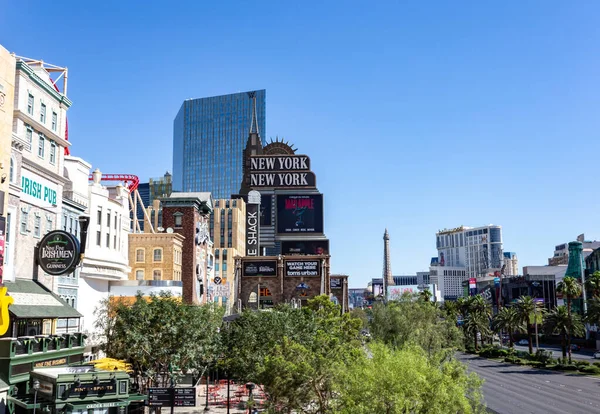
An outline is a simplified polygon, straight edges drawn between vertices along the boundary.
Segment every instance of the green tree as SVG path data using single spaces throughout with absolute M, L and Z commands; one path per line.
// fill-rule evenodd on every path
M 509 345 L 512 349 L 514 343 L 513 336 L 514 331 L 524 331 L 524 325 L 522 319 L 520 319 L 519 314 L 516 307 L 503 307 L 493 318 L 492 323 L 492 329 L 500 335 L 502 331 L 506 331 L 509 336 Z
M 469 298 L 467 303 L 468 315 L 464 325 L 471 330 L 475 337 L 475 345 L 477 340 L 477 335 L 479 333 L 481 345 L 484 346 L 484 338 L 490 334 L 490 322 L 492 311 L 490 304 L 480 295 L 476 295 Z
M 563 360 L 564 362 L 567 358 L 567 340 L 573 335 L 582 335 L 585 333 L 585 329 L 579 315 L 569 315 L 568 309 L 563 305 L 555 308 L 545 316 L 544 323 L 544 331 L 549 334 L 559 334 L 561 337 L 561 344 Z M 571 363 L 571 354 L 569 351 L 569 363 Z
M 445 352 L 453 349 L 462 348 L 460 333 L 453 321 L 443 320 L 444 313 L 437 307 L 431 304 L 417 299 L 417 295 L 407 294 L 402 296 L 397 300 L 391 301 L 386 304 L 376 304 L 373 308 L 371 321 L 369 325 L 373 339 L 379 340 L 393 348 L 401 348 L 411 342 L 421 346 L 429 355 L 434 355 L 441 351 Z
M 458 316 L 460 315 L 460 311 L 459 306 L 457 301 L 444 301 L 442 308 L 445 314 L 448 318 L 456 323 L 457 323 Z
M 432 294 L 429 290 L 430 289 L 425 289 L 419 292 L 419 299 L 424 301 L 425 302 L 430 302 L 431 299 L 433 295 Z
M 600 325 L 600 296 L 595 296 L 589 300 L 588 299 L 587 312 L 585 318 L 585 322 L 592 324 Z
M 558 283 L 556 288 L 557 292 L 562 293 L 566 297 L 567 301 L 567 308 L 569 320 L 573 321 L 572 314 L 572 302 L 574 298 L 579 298 L 582 293 L 582 289 L 581 285 L 578 280 L 572 277 L 564 277 L 562 281 Z M 571 336 L 573 333 L 572 327 L 570 330 L 570 334 L 567 339 L 569 361 L 571 361 L 572 354 L 571 349 Z
M 281 306 L 269 312 L 246 311 L 223 330 L 223 340 L 226 357 L 224 363 L 226 369 L 237 379 L 261 384 L 269 398 L 270 409 L 279 412 L 331 413 L 336 399 L 333 389 L 334 380 L 337 373 L 339 364 L 347 364 L 362 353 L 362 343 L 360 339 L 361 320 L 348 314 L 341 314 L 340 306 L 334 305 L 325 294 L 307 302 L 307 306 L 300 309 L 294 309 L 288 306 Z
M 600 271 L 596 271 L 586 279 L 586 287 L 593 297 L 598 296 L 600 296 Z
M 132 304 L 106 301 L 98 310 L 96 326 L 102 331 L 102 348 L 110 358 L 121 359 L 131 364 L 136 384 L 143 390 L 150 386 L 168 386 L 171 380 L 177 382 L 177 371 L 192 372 L 202 374 L 212 359 L 216 358 L 219 348 L 219 328 L 222 322 L 223 310 L 213 305 L 193 306 L 184 304 L 167 292 L 145 298 L 139 293 Z
M 339 396 L 338 406 L 336 412 L 342 414 L 362 414 L 383 413 L 387 414 L 422 413 L 473 413 L 484 412 L 480 388 L 482 383 L 475 374 L 468 374 L 464 365 L 453 359 L 441 361 L 436 358 L 430 358 L 421 347 L 410 345 L 402 349 L 392 349 L 381 343 L 374 342 L 370 345 L 368 355 L 356 358 L 341 370 L 337 380 L 336 389 Z
M 518 316 L 518 320 L 521 322 L 520 326 L 524 327 L 528 335 L 528 339 L 529 353 L 533 353 L 532 334 L 532 324 L 535 320 L 536 316 L 537 304 L 531 296 L 524 296 L 517 299 L 516 308 Z

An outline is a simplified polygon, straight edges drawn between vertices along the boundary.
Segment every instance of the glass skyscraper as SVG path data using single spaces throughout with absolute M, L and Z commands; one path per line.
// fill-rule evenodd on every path
M 233 194 L 238 194 L 243 177 L 243 153 L 248 137 L 251 125 L 253 103 L 249 91 L 227 95 L 189 100 L 184 101 L 174 121 L 173 148 L 173 190 L 187 192 L 205 191 L 211 192 L 214 199 L 228 199 Z M 259 131 L 264 146 L 266 133 L 266 90 L 255 90 Z

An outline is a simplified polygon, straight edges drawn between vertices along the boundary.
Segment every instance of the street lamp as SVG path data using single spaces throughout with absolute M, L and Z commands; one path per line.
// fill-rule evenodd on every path
M 37 393 L 40 388 L 40 384 L 39 380 L 35 379 L 33 382 L 34 398 L 34 405 L 33 403 L 34 408 L 34 412 L 36 412 L 37 398 Z

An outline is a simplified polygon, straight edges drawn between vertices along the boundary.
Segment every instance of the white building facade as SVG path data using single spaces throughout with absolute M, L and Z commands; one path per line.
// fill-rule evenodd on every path
M 101 172 L 97 169 L 92 174 L 93 178 L 88 188 L 90 221 L 87 233 L 87 239 L 85 254 L 79 275 L 78 302 L 77 310 L 83 314 L 83 331 L 89 335 L 91 345 L 95 344 L 96 337 L 94 324 L 96 319 L 95 313 L 104 300 L 109 298 L 110 282 L 127 280 L 130 271 L 128 255 L 128 236 L 130 232 L 130 225 L 129 190 L 121 184 L 111 187 L 106 187 L 101 184 L 102 176 Z

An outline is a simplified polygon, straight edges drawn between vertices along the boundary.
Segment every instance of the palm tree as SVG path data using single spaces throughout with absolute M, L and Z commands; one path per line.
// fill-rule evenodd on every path
M 489 335 L 490 320 L 492 315 L 491 305 L 480 295 L 469 297 L 468 304 L 468 314 L 472 321 L 476 321 L 475 325 L 481 336 L 481 345 L 484 346 L 484 335 Z
M 428 290 L 430 289 L 426 289 L 420 292 L 419 293 L 419 298 L 423 300 L 425 302 L 430 302 L 431 296 L 432 298 L 432 293 Z
M 460 313 L 459 307 L 458 306 L 458 302 L 454 301 L 445 301 L 443 304 L 443 309 L 447 317 L 450 318 L 455 322 L 457 321 L 457 318 Z
M 525 328 L 528 335 L 529 349 L 529 354 L 533 353 L 532 336 L 532 332 L 531 328 L 532 322 L 536 316 L 536 311 L 537 305 L 531 296 L 523 296 L 518 299 L 516 303 L 516 310 L 518 315 L 518 319 L 521 324 L 521 328 Z
M 518 331 L 524 330 L 524 326 L 522 321 L 519 317 L 518 313 L 517 308 L 513 307 L 503 307 L 494 317 L 492 323 L 492 329 L 500 335 L 502 331 L 507 331 L 509 336 L 509 345 L 512 349 L 513 345 L 513 332 L 517 330 Z
M 585 316 L 585 322 L 591 324 L 595 324 L 600 325 L 600 296 L 595 296 L 588 301 L 587 312 Z
M 557 292 L 562 293 L 566 296 L 567 300 L 567 310 L 569 318 L 572 322 L 572 300 L 579 297 L 581 295 L 582 291 L 581 285 L 575 278 L 567 276 L 568 277 L 564 277 L 562 281 L 558 283 L 556 288 Z M 569 361 L 571 361 L 571 335 L 570 335 L 567 339 L 568 343 L 568 347 Z M 571 334 L 573 333 L 573 329 L 570 329 Z
M 561 344 L 563 359 L 563 363 L 566 359 L 567 355 L 567 339 L 574 335 L 583 335 L 586 331 L 579 315 L 569 315 L 568 308 L 563 305 L 557 307 L 547 314 L 544 321 L 544 329 L 548 334 L 552 334 L 556 333 L 561 335 Z M 569 349 L 569 363 L 571 363 L 571 353 Z M 569 342 L 569 347 L 570 349 L 570 340 Z
M 600 296 L 600 271 L 595 271 L 594 273 L 587 278 L 585 284 L 588 291 L 590 291 L 592 297 L 593 296 Z

